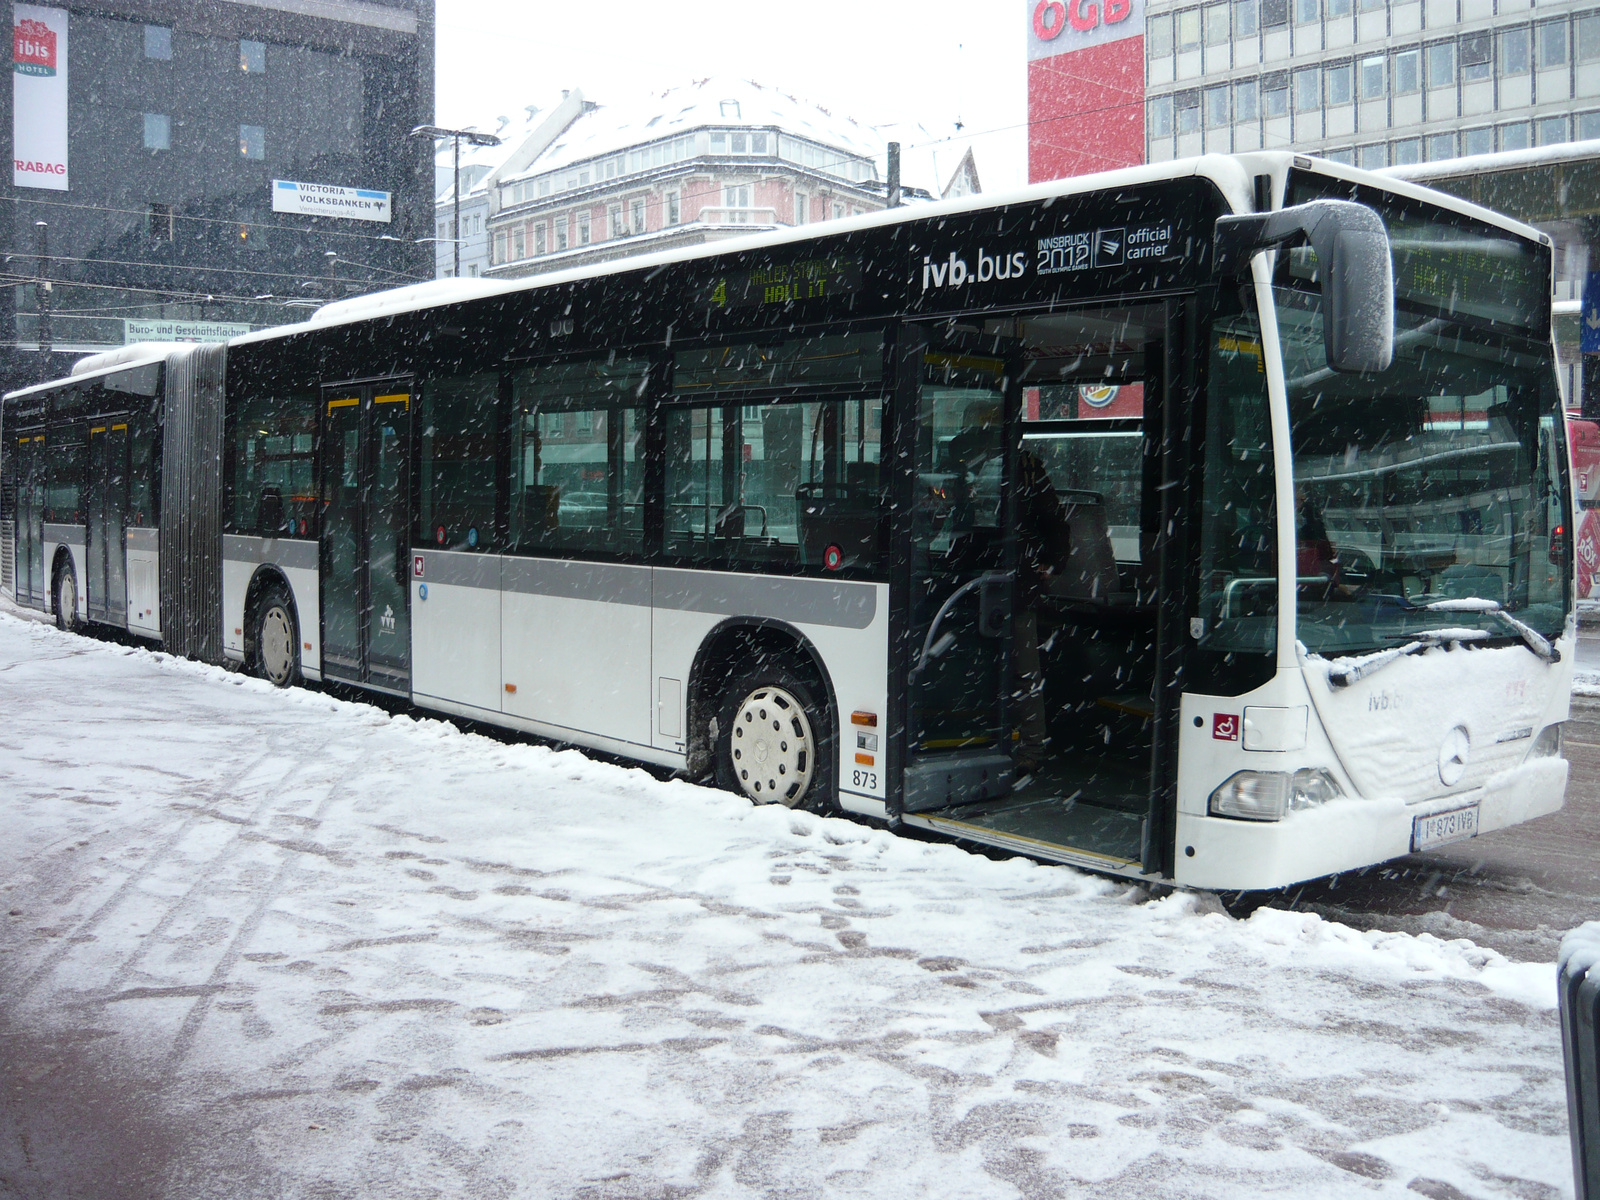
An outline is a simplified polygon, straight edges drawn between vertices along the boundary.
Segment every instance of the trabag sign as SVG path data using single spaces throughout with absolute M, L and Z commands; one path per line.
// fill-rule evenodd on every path
M 65 9 L 15 4 L 13 22 L 14 108 L 13 150 L 13 186 L 68 191 L 68 15 Z

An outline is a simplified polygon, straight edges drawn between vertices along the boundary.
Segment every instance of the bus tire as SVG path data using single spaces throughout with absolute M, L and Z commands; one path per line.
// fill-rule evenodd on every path
M 284 688 L 296 685 L 301 679 L 298 626 L 293 600 L 280 584 L 273 584 L 267 588 L 257 604 L 254 632 L 254 672 L 276 687 Z
M 69 632 L 77 632 L 81 626 L 77 608 L 78 594 L 74 565 L 68 558 L 56 571 L 53 589 L 54 615 L 58 629 Z
M 759 804 L 775 803 L 817 812 L 833 811 L 834 803 L 832 722 L 826 704 L 817 702 L 814 686 L 782 666 L 774 665 L 735 677 L 725 688 L 717 713 L 716 766 L 718 787 L 741 794 Z

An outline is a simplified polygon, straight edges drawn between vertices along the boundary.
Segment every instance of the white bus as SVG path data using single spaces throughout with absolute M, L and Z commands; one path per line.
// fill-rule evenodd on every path
M 5 585 L 19 604 L 161 640 L 173 652 L 237 664 L 282 685 L 318 679 L 680 771 L 768 802 L 846 812 L 1117 875 L 1216 889 L 1270 888 L 1367 865 L 1558 810 L 1574 641 L 1571 493 L 1550 324 L 1551 246 L 1535 231 L 1420 187 L 1305 158 L 1265 153 L 1163 164 L 534 278 L 514 284 L 467 280 L 328 305 L 310 321 L 207 347 L 128 349 L 82 363 L 74 377 L 8 395 L 0 419 Z

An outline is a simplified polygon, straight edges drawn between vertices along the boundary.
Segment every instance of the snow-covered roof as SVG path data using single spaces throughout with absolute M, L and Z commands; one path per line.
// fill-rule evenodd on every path
M 718 76 L 633 100 L 597 104 L 575 119 L 534 162 L 515 174 L 502 175 L 500 183 L 526 178 L 693 129 L 709 126 L 774 128 L 878 161 L 884 153 L 885 139 L 871 128 L 778 89 L 743 79 Z
M 1467 156 L 1419 164 L 1413 164 L 1384 168 L 1379 174 L 1424 183 L 1430 180 L 1549 165 L 1600 158 L 1600 138 L 1517 150 Z
M 1002 193 L 975 195 L 868 213 L 819 224 L 789 227 L 756 235 L 668 249 L 503 282 L 483 279 L 435 280 L 325 305 L 305 324 L 270 327 L 233 339 L 233 344 L 251 343 L 377 315 L 395 315 L 480 296 L 536 290 L 586 278 L 648 269 L 740 251 L 759 250 L 848 232 L 1096 191 L 1117 189 L 1197 175 L 1213 181 L 1239 213 L 1252 210 L 1254 176 L 1265 174 L 1280 177 L 1293 165 L 1315 168 L 1327 176 L 1380 185 L 1398 194 L 1412 196 L 1546 244 L 1549 238 L 1534 228 L 1460 198 L 1363 170 L 1283 151 L 1262 151 L 1237 155 L 1208 155 L 1028 185 Z
M 500 115 L 494 121 L 460 127 L 492 134 L 502 140 L 498 146 L 477 146 L 464 141 L 460 147 L 462 176 L 464 181 L 463 198 L 483 190 L 484 181 L 493 170 L 504 162 L 545 120 L 558 100 L 548 100 L 540 104 L 530 104 L 513 116 Z M 438 138 L 435 147 L 435 182 L 436 204 L 450 203 L 454 197 L 454 138 Z

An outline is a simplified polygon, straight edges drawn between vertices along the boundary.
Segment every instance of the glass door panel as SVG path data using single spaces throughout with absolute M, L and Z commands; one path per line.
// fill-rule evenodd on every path
M 125 419 L 115 419 L 90 427 L 89 466 L 87 481 L 86 596 L 89 619 L 119 625 L 126 624 L 126 569 L 124 528 L 127 504 L 128 470 L 128 426 Z
M 362 651 L 365 610 L 361 546 L 362 500 L 361 441 L 362 394 L 347 392 L 325 394 L 325 420 L 323 440 L 324 508 L 322 523 L 322 668 L 326 677 L 358 683 L 365 682 Z
M 40 606 L 45 603 L 47 586 L 44 579 L 42 522 L 44 503 L 44 439 L 41 433 L 19 436 L 18 443 L 18 513 L 16 561 L 16 576 L 19 602 Z
M 405 693 L 410 686 L 409 569 L 410 387 L 379 384 L 324 389 L 322 568 L 323 667 L 328 678 Z
M 396 391 L 375 395 L 367 411 L 371 452 L 370 483 L 367 489 L 366 574 L 370 616 L 367 629 L 367 658 L 370 682 L 395 690 L 409 691 L 410 635 L 408 613 L 410 554 L 408 509 L 410 393 Z
M 903 805 L 906 812 L 925 811 L 967 801 L 993 800 L 1009 791 L 1011 767 L 1005 708 L 1009 669 L 1009 618 L 1012 549 L 1006 529 L 1007 416 L 1016 373 L 1008 362 L 1010 350 L 1004 339 L 954 340 L 911 326 L 906 333 L 920 340 L 922 353 L 901 360 L 921 374 L 912 397 L 901 391 L 916 411 L 914 492 L 912 516 L 907 768 Z

